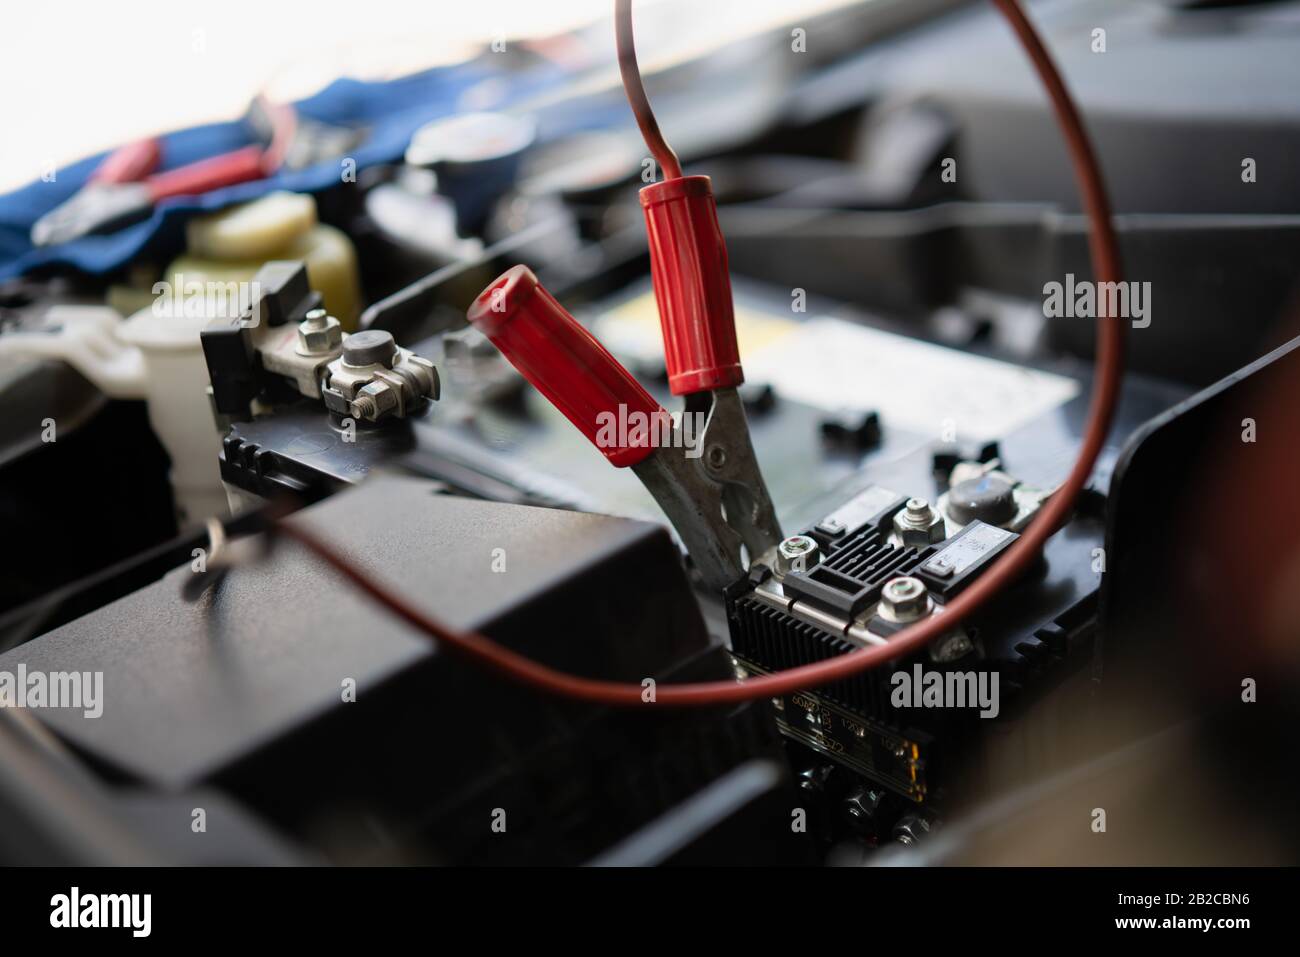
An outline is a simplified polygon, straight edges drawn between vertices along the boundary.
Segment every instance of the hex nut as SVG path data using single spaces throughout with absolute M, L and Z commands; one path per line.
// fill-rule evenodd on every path
M 894 530 L 904 546 L 921 548 L 945 540 L 946 530 L 943 517 L 923 499 L 913 498 L 894 516 L 893 523 Z
M 356 397 L 351 404 L 351 411 L 354 416 L 370 421 L 375 421 L 398 407 L 399 399 L 393 387 L 386 382 L 376 381 L 368 384 L 358 390 Z
M 820 560 L 820 550 L 816 541 L 809 536 L 795 535 L 785 539 L 777 545 L 776 553 L 775 570 L 777 574 L 783 576 L 792 572 L 803 572 L 815 566 Z
M 905 815 L 894 826 L 892 833 L 894 840 L 901 844 L 908 845 L 914 845 L 928 836 L 932 829 L 930 821 L 921 815 L 913 813 Z
M 933 608 L 926 585 L 917 578 L 909 576 L 900 576 L 887 581 L 881 591 L 878 613 L 887 620 L 898 623 L 915 621 L 926 616 Z
M 305 355 L 322 355 L 335 352 L 341 347 L 344 332 L 338 319 L 329 315 L 322 309 L 316 309 L 308 312 L 305 319 L 298 325 L 298 352 Z
M 851 824 L 866 825 L 875 817 L 884 799 L 884 791 L 878 788 L 873 788 L 863 785 L 859 785 L 850 791 L 843 803 L 843 809 Z

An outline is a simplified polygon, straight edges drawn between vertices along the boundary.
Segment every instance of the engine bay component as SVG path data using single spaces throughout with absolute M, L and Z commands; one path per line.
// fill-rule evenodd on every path
M 350 237 L 336 226 L 320 222 L 316 201 L 313 196 L 277 191 L 240 205 L 188 221 L 185 232 L 187 249 L 163 270 L 163 280 L 180 289 L 203 289 L 211 286 L 254 282 L 259 269 L 270 261 L 302 261 L 306 267 L 311 287 L 322 295 L 322 305 L 341 320 L 345 331 L 355 331 L 361 303 L 360 277 L 355 245 Z
M 895 535 L 902 544 L 912 547 L 922 547 L 943 540 L 945 533 L 943 517 L 923 499 L 913 498 L 907 501 L 906 505 L 895 514 L 893 524 Z
M 900 624 L 918 620 L 931 613 L 933 606 L 924 583 L 918 579 L 910 576 L 903 576 L 887 581 L 881 590 L 880 602 L 877 614 L 891 623 Z
M 805 535 L 796 535 L 785 539 L 777 546 L 775 560 L 772 570 L 780 579 L 790 572 L 803 572 L 817 564 L 820 559 L 819 546 L 813 538 Z
M 856 533 L 865 527 L 878 529 L 904 506 L 909 500 L 888 489 L 877 486 L 871 486 L 856 495 L 817 524 L 813 531 L 815 536 L 821 536 L 825 541 Z
M 402 418 L 440 396 L 440 380 L 434 364 L 397 345 L 391 334 L 377 329 L 345 334 L 341 322 L 320 307 L 321 296 L 309 287 L 305 264 L 293 262 L 270 262 L 254 278 L 252 301 L 235 318 L 214 322 L 203 330 L 202 341 L 212 383 L 214 408 L 221 414 L 251 418 L 254 402 L 274 401 L 276 383 L 270 377 L 286 382 L 301 396 L 322 400 L 330 412 L 372 423 L 388 417 Z
M 1003 471 L 999 459 L 995 458 L 985 462 L 962 461 L 953 466 L 948 478 L 948 487 L 938 498 L 938 510 L 946 520 L 949 533 L 978 521 L 1016 531 L 1022 530 L 1050 497 L 1053 490 L 1025 484 Z
M 298 327 L 298 351 L 304 355 L 332 355 L 342 348 L 343 333 L 341 323 L 322 308 L 317 308 L 307 312 Z
M 376 422 L 388 416 L 403 417 L 427 399 L 438 400 L 440 393 L 439 375 L 433 363 L 398 346 L 390 333 L 380 330 L 365 330 L 342 337 L 341 356 L 328 364 L 321 388 L 326 407 L 331 411 L 369 422 Z
M 1014 518 L 1017 510 L 1013 485 L 998 476 L 985 475 L 978 478 L 968 479 L 958 483 L 948 491 L 947 512 L 955 521 L 964 526 L 978 520 L 997 525 L 1007 522 Z
M 955 536 L 918 568 L 918 573 L 945 597 L 956 593 L 1017 538 L 1016 533 L 975 520 Z
M 0 199 L 0 529 L 18 548 L 0 588 L 0 861 L 403 864 L 1072 863 L 1269 860 L 1294 856 L 1288 749 L 1296 589 L 1286 443 L 1293 344 L 1243 368 L 1203 322 L 1233 314 L 1233 330 L 1295 334 L 1273 304 L 1293 281 L 1298 217 L 1276 213 L 1300 111 L 1240 109 L 1240 91 L 1194 86 L 1203 70 L 1171 70 L 1191 96 L 1116 81 L 1197 53 L 1220 79 L 1248 66 L 1240 38 L 1254 38 L 1260 63 L 1294 63 L 1300 0 L 1139 10 L 1098 0 L 1033 5 L 932 0 L 842 4 L 696 52 L 676 45 L 706 41 L 715 10 L 661 5 L 639 10 L 657 69 L 642 82 L 628 0 L 616 0 L 612 25 L 626 105 L 612 83 L 608 27 L 481 48 L 479 56 L 390 80 L 347 76 L 287 111 L 258 98 L 246 120 L 157 135 Z M 138 203 L 155 179 L 242 145 L 233 157 L 257 178 Z M 1210 143 L 1184 173 L 1146 159 L 1187 154 L 1187 142 Z M 1125 171 L 1118 217 L 1101 172 Z M 1032 70 L 1002 70 L 1017 39 Z M 117 196 L 135 223 L 108 233 Z M 1054 115 L 1065 147 L 1039 135 Z M 1215 369 L 1230 376 L 1193 397 Z M 1229 609 L 1224 589 L 1253 598 Z
M 102 716 L 88 720 L 79 710 L 49 713 L 56 732 L 131 780 L 175 791 L 218 784 L 258 812 L 287 823 L 298 842 L 325 842 L 337 852 L 385 861 L 391 852 L 381 833 L 403 833 L 428 860 L 488 862 L 511 859 L 513 846 L 469 822 L 500 806 L 510 815 L 510 834 L 526 835 L 537 859 L 577 864 L 741 762 L 778 750 L 767 719 L 758 705 L 700 717 L 666 711 L 608 720 L 599 709 L 564 707 L 473 670 L 397 622 L 376 616 L 301 548 L 281 541 L 268 559 L 230 569 L 205 601 L 177 605 L 181 588 L 196 574 L 186 565 L 123 600 L 0 657 L 0 670 L 102 671 L 118 684 Z M 669 536 L 661 526 L 558 510 L 506 505 L 438 494 L 436 484 L 406 476 L 375 479 L 294 515 L 335 539 L 369 543 L 385 575 L 460 627 L 478 629 L 519 651 L 561 667 L 588 669 L 633 680 L 690 680 L 730 674 L 727 656 L 708 634 Z M 417 702 L 421 727 L 447 730 L 422 743 L 418 762 L 403 748 L 375 747 Z M 241 610 L 221 639 L 223 667 L 211 668 L 209 602 Z M 342 754 L 351 762 L 347 794 L 333 787 Z M 148 671 L 115 667 L 124 658 L 152 663 Z M 429 818 L 427 795 L 438 794 L 436 818 Z

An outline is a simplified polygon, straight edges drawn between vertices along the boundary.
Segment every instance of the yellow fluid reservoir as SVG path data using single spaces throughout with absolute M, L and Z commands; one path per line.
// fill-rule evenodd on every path
M 263 264 L 271 260 L 301 260 L 306 264 L 310 286 L 321 294 L 325 307 L 349 331 L 354 330 L 361 306 L 357 257 L 351 241 L 339 229 L 317 222 L 315 200 L 311 195 L 277 192 L 212 215 L 194 218 L 187 226 L 187 251 L 169 265 L 164 277 L 176 289 L 192 288 L 192 284 L 250 282 Z

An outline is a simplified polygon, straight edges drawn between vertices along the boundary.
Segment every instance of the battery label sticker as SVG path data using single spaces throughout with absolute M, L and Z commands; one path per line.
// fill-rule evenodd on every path
M 964 534 L 956 538 L 925 565 L 923 570 L 938 577 L 960 577 L 965 571 L 978 563 L 1009 539 L 1015 537 L 1013 532 L 983 523 L 976 523 Z
M 857 495 L 850 501 L 822 520 L 816 529 L 830 535 L 834 535 L 847 531 L 855 531 L 885 512 L 906 500 L 898 493 L 880 486 L 873 485 Z
M 662 363 L 664 350 L 658 309 L 653 293 L 648 291 L 604 312 L 593 322 L 593 331 L 610 352 L 624 361 L 638 363 Z M 797 321 L 737 304 L 735 308 L 735 321 L 738 344 L 743 363 L 750 354 L 757 354 L 781 342 L 788 341 L 802 326 Z
M 984 441 L 999 438 L 1075 397 L 1081 390 L 1079 383 L 1067 377 L 1022 367 L 826 317 L 817 317 L 797 327 L 793 332 L 741 353 L 748 381 L 770 383 L 780 395 L 831 411 L 853 408 L 878 411 L 885 425 L 949 440 Z

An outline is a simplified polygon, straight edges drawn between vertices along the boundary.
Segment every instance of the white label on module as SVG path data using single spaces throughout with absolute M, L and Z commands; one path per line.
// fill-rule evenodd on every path
M 781 396 L 833 411 L 848 408 L 877 410 L 886 429 L 892 426 L 935 437 L 951 434 L 957 441 L 984 441 L 999 438 L 1078 395 L 1081 386 L 1070 378 L 979 356 L 827 317 L 817 317 L 743 354 L 747 381 L 770 383 Z
M 882 487 L 873 485 L 857 495 L 826 518 L 816 527 L 829 532 L 857 529 L 900 500 L 900 494 Z
M 1012 532 L 980 522 L 972 527 L 924 565 L 924 571 L 945 578 L 959 576 L 1012 536 Z

